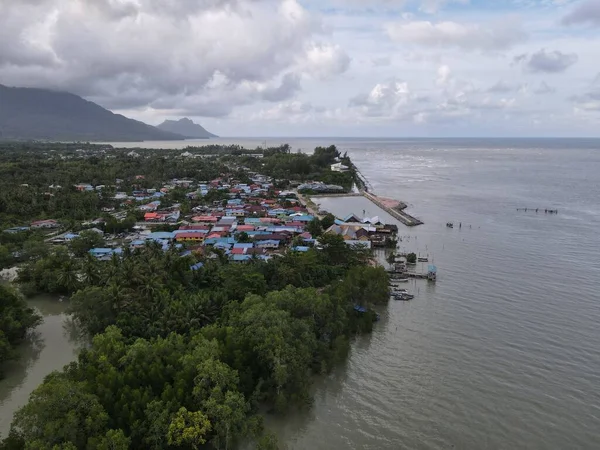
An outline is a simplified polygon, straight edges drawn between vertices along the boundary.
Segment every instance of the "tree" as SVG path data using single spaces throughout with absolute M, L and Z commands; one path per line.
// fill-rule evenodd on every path
M 100 438 L 92 438 L 88 444 L 88 450 L 128 450 L 131 442 L 131 439 L 126 436 L 122 430 L 111 430 L 113 429 L 107 431 L 105 435 Z
M 323 228 L 320 220 L 316 217 L 310 221 L 307 225 L 306 230 L 311 234 L 313 238 L 319 237 L 322 234 L 323 230 Z
M 336 217 L 332 214 L 330 213 L 321 219 L 321 225 L 323 230 L 326 230 L 330 228 L 335 222 Z
M 256 446 L 256 450 L 277 450 L 281 449 L 277 437 L 272 433 L 266 431 L 260 438 L 257 442 Z
M 417 261 L 417 256 L 414 252 L 406 255 L 406 257 L 407 263 L 411 264 L 415 264 Z
M 5 361 L 16 356 L 14 349 L 25 337 L 27 331 L 40 324 L 41 317 L 28 307 L 23 298 L 15 291 L 6 285 L 0 284 L 0 378 L 2 374 L 2 366 Z
M 240 232 L 237 237 L 238 242 L 243 243 L 247 243 L 251 242 L 251 240 L 247 232 Z
M 105 427 L 109 418 L 97 397 L 86 392 L 84 383 L 71 381 L 63 375 L 53 373 L 32 393 L 28 404 L 17 412 L 12 426 L 23 438 L 27 443 L 27 448 L 51 448 L 69 443 L 78 448 L 86 448 L 89 439 L 99 437 L 106 432 Z
M 81 232 L 78 237 L 72 239 L 69 246 L 71 250 L 75 255 L 80 257 L 85 255 L 90 249 L 104 246 L 104 240 L 101 234 L 94 231 L 87 230 Z
M 169 444 L 180 447 L 189 446 L 195 450 L 197 450 L 201 445 L 206 443 L 206 436 L 211 429 L 211 424 L 207 417 L 200 411 L 190 412 L 185 407 L 181 407 L 170 422 L 167 436 Z

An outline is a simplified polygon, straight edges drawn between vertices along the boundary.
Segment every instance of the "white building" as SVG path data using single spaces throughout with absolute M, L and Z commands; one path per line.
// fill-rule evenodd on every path
M 346 166 L 341 163 L 336 163 L 331 165 L 331 170 L 333 171 L 340 172 L 344 172 L 349 170 L 349 167 Z

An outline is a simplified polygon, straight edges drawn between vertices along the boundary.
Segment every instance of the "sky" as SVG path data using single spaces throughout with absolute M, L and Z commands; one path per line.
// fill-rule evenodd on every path
M 0 0 L 0 85 L 48 88 L 72 92 L 111 110 L 156 126 L 165 119 L 188 117 L 220 136 L 346 136 L 350 137 L 541 136 L 600 136 L 600 0 L 96 0 Z

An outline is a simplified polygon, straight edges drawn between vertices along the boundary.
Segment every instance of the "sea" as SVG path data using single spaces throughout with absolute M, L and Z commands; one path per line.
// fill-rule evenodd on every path
M 343 152 L 347 152 L 378 195 L 407 202 L 407 212 L 421 219 L 425 224 L 411 229 L 400 224 L 400 251 L 413 251 L 430 260 L 417 268 L 424 271 L 428 263 L 437 265 L 438 277 L 436 284 L 416 279 L 405 286 L 416 296 L 411 302 L 391 302 L 378 310 L 381 316 L 371 335 L 355 337 L 348 360 L 330 374 L 315 379 L 313 406 L 280 418 L 267 417 L 266 424 L 289 449 L 532 449 L 600 449 L 600 139 L 430 139 L 266 138 L 260 139 L 216 139 L 209 142 L 239 144 L 251 147 L 289 143 L 294 150 L 309 152 L 317 146 L 334 144 Z M 395 220 L 362 197 L 318 199 L 322 208 L 339 215 L 379 216 L 386 223 Z M 185 145 L 201 145 L 207 141 L 113 144 L 117 146 L 182 149 Z

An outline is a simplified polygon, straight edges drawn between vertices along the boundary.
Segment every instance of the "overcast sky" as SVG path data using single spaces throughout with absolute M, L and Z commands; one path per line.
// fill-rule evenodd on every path
M 0 0 L 0 83 L 11 86 L 43 87 L 71 91 L 114 111 L 152 124 L 187 116 L 221 136 L 600 136 L 600 0 L 101 0 Z

